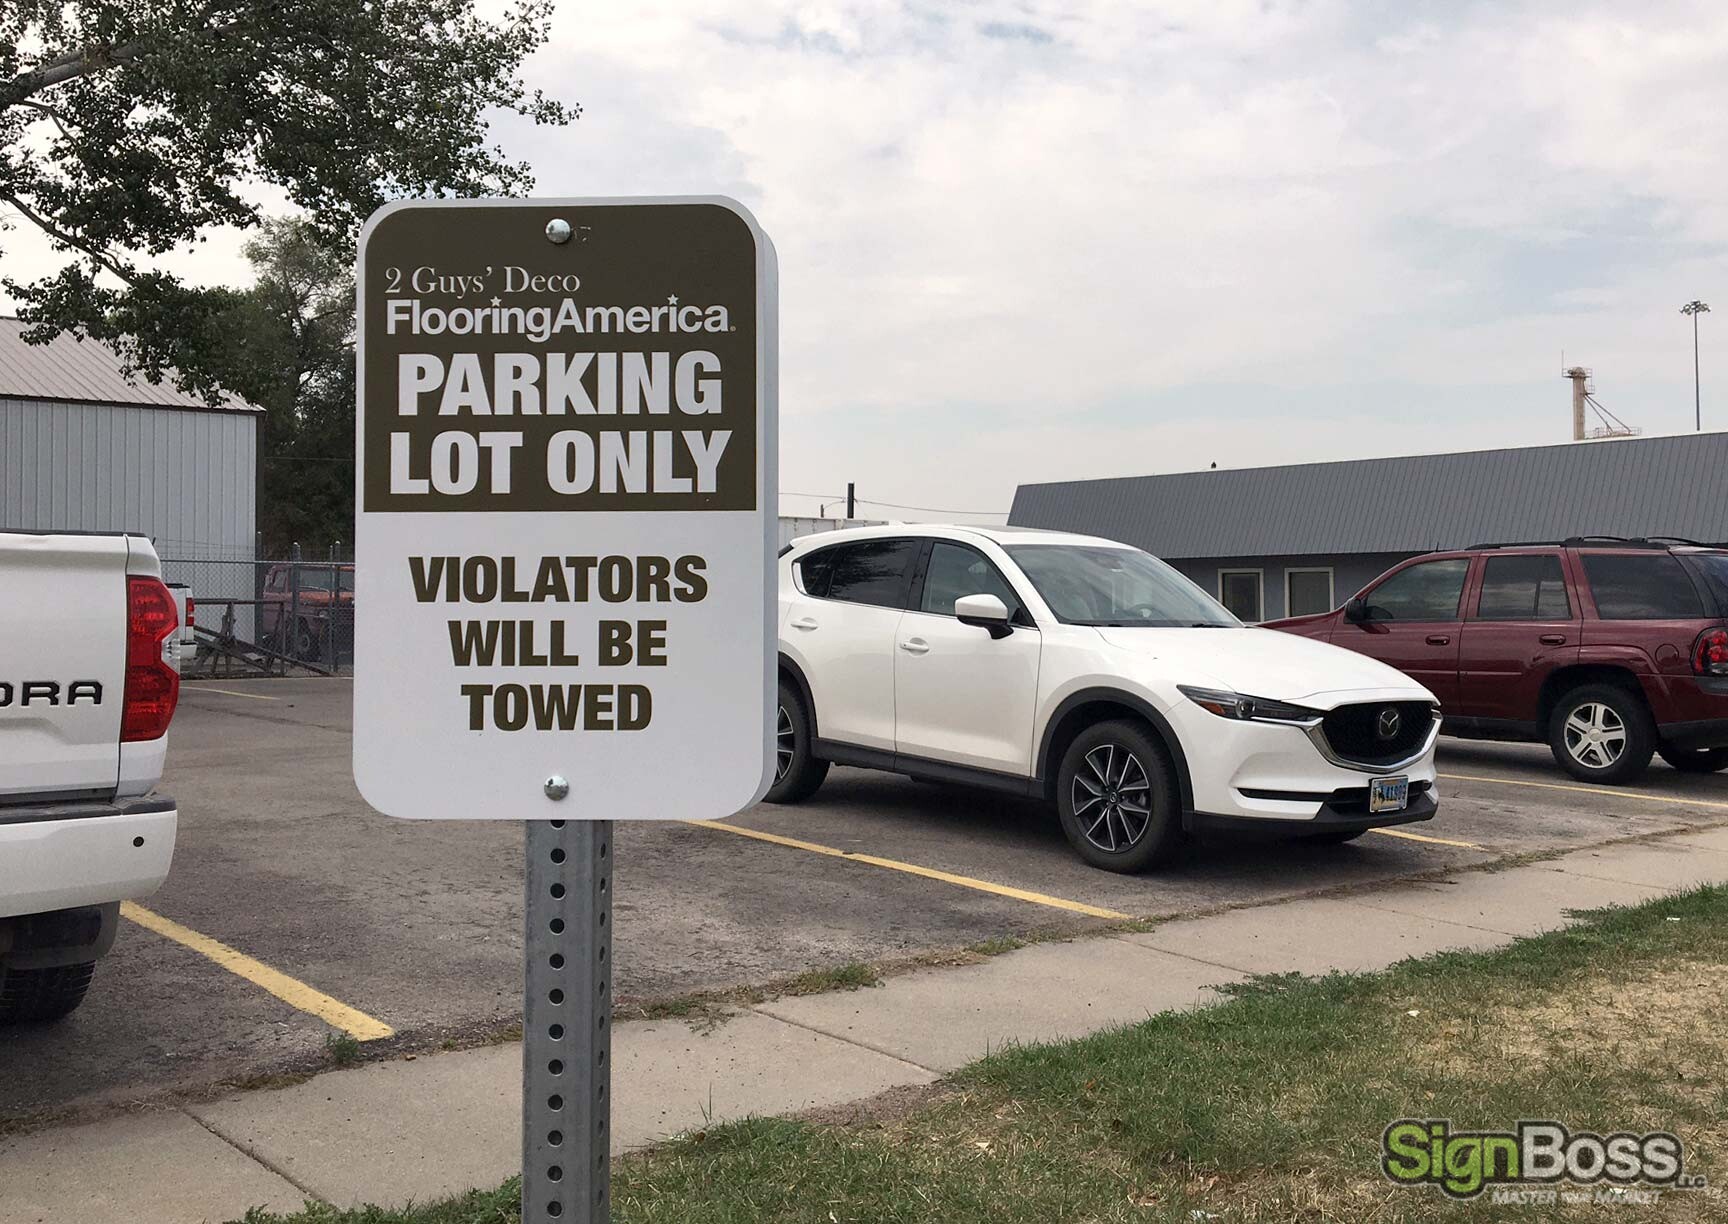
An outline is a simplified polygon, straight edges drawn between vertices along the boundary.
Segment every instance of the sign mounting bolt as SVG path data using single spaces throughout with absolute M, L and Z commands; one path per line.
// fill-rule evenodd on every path
M 543 784 L 543 790 L 547 797 L 555 801 L 560 801 L 567 797 L 570 788 L 567 779 L 560 775 L 555 774 L 548 777 Z
M 572 236 L 573 231 L 571 225 L 565 220 L 561 218 L 554 218 L 548 222 L 545 228 L 545 235 L 550 242 L 560 245 L 568 242 Z

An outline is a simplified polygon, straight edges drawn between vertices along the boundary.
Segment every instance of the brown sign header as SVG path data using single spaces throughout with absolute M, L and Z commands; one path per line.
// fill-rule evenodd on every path
M 361 241 L 361 509 L 365 511 L 748 510 L 757 509 L 759 264 L 755 235 L 743 216 L 718 203 L 560 205 L 545 202 L 483 206 L 414 204 L 383 214 Z

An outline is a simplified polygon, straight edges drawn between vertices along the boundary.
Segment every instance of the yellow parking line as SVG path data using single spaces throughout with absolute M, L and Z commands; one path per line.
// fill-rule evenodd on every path
M 192 930 L 132 902 L 122 902 L 121 914 L 141 926 L 193 950 L 301 1011 L 311 1014 L 360 1041 L 368 1041 L 395 1036 L 391 1027 L 214 939 Z
M 1409 832 L 1395 828 L 1373 828 L 1368 832 L 1424 843 L 1479 850 L 1485 850 L 1479 844 L 1462 841 L 1443 839 Z
M 1602 788 L 1482 776 L 1439 774 L 1444 779 L 1566 791 L 1699 807 L 1728 809 L 1728 802 L 1723 802 L 1653 794 L 1646 792 L 1612 788 Z
M 181 685 L 184 691 L 204 693 L 213 693 L 260 700 L 275 701 L 284 700 L 279 697 L 261 694 L 257 694 L 220 688 L 190 685 Z
M 690 820 L 685 823 L 830 857 L 835 857 L 936 880 L 953 885 L 1031 903 L 1105 919 L 1120 920 L 1131 919 L 1131 915 L 1078 902 L 885 858 L 852 852 L 716 821 Z

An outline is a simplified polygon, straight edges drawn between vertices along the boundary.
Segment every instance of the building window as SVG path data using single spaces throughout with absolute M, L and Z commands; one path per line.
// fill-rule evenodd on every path
M 1286 616 L 1302 616 L 1330 612 L 1334 606 L 1334 577 L 1332 568 L 1301 568 L 1286 570 Z
M 1248 623 L 1257 623 L 1264 619 L 1262 614 L 1263 598 L 1263 575 L 1261 570 L 1221 570 L 1219 574 L 1219 601 L 1238 619 Z

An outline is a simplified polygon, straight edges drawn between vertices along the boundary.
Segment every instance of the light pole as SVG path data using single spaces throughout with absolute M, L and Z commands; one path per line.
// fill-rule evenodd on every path
M 1679 308 L 1682 314 L 1691 316 L 1694 328 L 1695 418 L 1695 429 L 1701 432 L 1701 402 L 1699 388 L 1698 314 L 1710 312 L 1709 305 L 1696 299 Z

